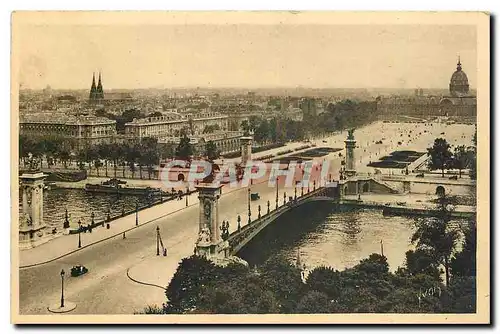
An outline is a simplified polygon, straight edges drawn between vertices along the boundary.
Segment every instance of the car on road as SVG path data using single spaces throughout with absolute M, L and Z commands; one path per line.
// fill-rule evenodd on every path
M 425 177 L 424 176 L 424 173 L 420 173 L 416 175 L 416 177 L 421 178 Z
M 81 265 L 75 265 L 75 266 L 71 268 L 71 276 L 73 277 L 77 277 L 82 275 L 88 272 L 88 269 L 85 267 Z
M 259 193 L 252 193 L 251 196 L 251 200 L 254 201 L 260 199 L 260 197 Z
M 406 202 L 396 202 L 396 205 L 402 206 L 406 206 Z
M 448 178 L 451 180 L 456 180 L 459 178 L 455 175 Z

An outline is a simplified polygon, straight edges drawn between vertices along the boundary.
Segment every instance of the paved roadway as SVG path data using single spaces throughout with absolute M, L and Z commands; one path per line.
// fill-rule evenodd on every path
M 144 226 L 128 233 L 126 240 L 119 237 L 105 241 L 53 262 L 40 266 L 19 270 L 20 314 L 48 314 L 47 306 L 60 300 L 60 278 L 59 274 L 62 268 L 69 273 L 71 267 L 76 264 L 82 264 L 89 268 L 90 272 L 79 278 L 67 278 L 65 284 L 65 298 L 76 303 L 78 307 L 71 314 L 129 314 L 139 310 L 152 301 L 151 296 L 154 288 L 137 284 L 128 279 L 126 275 L 127 268 L 132 267 L 155 252 L 155 227 L 160 225 L 163 240 L 169 250 L 169 256 L 180 255 L 193 249 L 197 231 L 199 212 L 196 205 L 161 219 L 156 223 Z M 389 152 L 397 146 L 396 142 L 401 133 L 406 134 L 412 129 L 424 130 L 423 124 L 402 124 L 376 123 L 354 132 L 360 146 L 356 151 L 356 157 L 362 157 L 363 164 Z M 240 189 L 221 197 L 219 209 L 221 219 L 230 219 L 233 229 L 236 214 L 240 213 L 244 223 L 247 206 L 247 189 Z M 424 127 L 430 131 L 409 143 L 410 147 L 401 146 L 410 149 L 424 149 L 445 129 L 452 129 L 445 124 Z M 457 125 L 453 133 L 446 134 L 446 138 L 453 144 L 461 141 L 465 144 L 470 144 L 474 126 Z M 316 141 L 319 146 L 342 147 L 346 132 L 328 139 Z M 273 198 L 275 190 L 265 183 L 252 186 L 253 191 L 259 192 L 263 198 Z M 332 170 L 337 170 L 340 166 L 339 152 L 328 155 L 327 159 L 333 159 L 331 166 Z M 162 299 L 162 291 L 156 288 L 154 292 L 155 301 Z M 379 137 L 386 138 L 383 145 L 373 144 Z M 338 173 L 333 173 L 333 178 L 338 179 Z M 256 212 L 255 204 L 251 211 Z

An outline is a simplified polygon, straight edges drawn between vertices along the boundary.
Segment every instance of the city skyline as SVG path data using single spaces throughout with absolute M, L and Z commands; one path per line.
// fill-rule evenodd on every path
M 473 26 L 361 25 L 191 25 L 134 26 L 76 25 L 63 29 L 58 25 L 26 25 L 19 33 L 21 47 L 19 77 L 22 88 L 41 89 L 48 85 L 55 89 L 89 89 L 93 73 L 102 72 L 104 89 L 179 88 L 295 88 L 397 88 L 401 89 L 424 88 L 439 89 L 447 87 L 459 55 L 472 89 L 476 89 L 476 33 Z

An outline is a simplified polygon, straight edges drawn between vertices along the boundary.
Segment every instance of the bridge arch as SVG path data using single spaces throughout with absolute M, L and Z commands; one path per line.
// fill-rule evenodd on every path
M 436 192 L 434 193 L 440 197 L 443 197 L 445 194 L 445 188 L 442 186 L 440 185 L 436 187 Z

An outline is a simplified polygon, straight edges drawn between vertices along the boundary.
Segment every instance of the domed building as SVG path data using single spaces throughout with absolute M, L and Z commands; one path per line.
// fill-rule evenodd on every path
M 408 116 L 417 118 L 430 119 L 437 117 L 446 117 L 459 122 L 476 122 L 477 108 L 477 100 L 475 95 L 469 93 L 469 84 L 467 75 L 462 69 L 462 65 L 459 57 L 456 70 L 452 75 L 449 84 L 449 94 L 445 95 L 440 94 L 436 95 L 424 94 L 423 89 L 419 88 L 415 90 L 415 96 L 381 96 L 377 98 L 377 109 L 381 110 L 382 114 L 381 118 L 389 121 Z
M 460 58 L 458 58 L 457 69 L 452 75 L 450 81 L 449 87 L 450 95 L 453 97 L 460 97 L 467 96 L 469 92 L 469 86 L 468 79 L 466 73 L 462 69 Z

